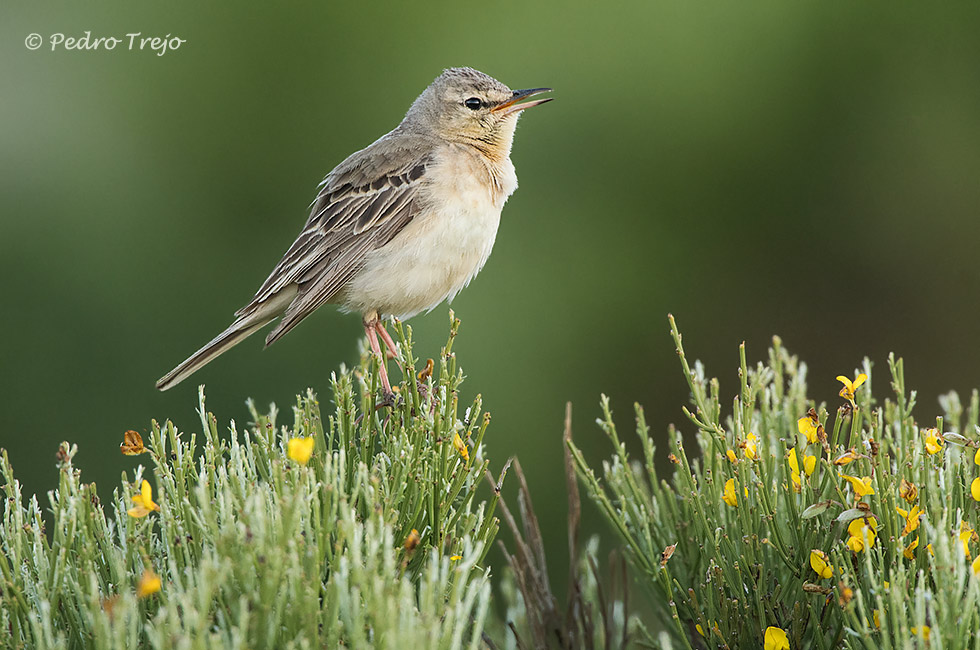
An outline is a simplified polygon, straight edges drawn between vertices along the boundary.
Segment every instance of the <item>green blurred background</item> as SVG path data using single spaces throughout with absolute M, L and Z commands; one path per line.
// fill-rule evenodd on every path
M 515 87 L 552 86 L 557 101 L 523 116 L 513 152 L 522 186 L 506 206 L 494 254 L 480 276 L 452 305 L 463 323 L 456 349 L 468 377 L 466 399 L 480 392 L 494 417 L 486 442 L 496 467 L 516 453 L 527 470 L 559 582 L 564 574 L 564 491 L 560 437 L 564 402 L 574 401 L 576 439 L 595 463 L 611 451 L 594 422 L 600 392 L 611 394 L 624 431 L 631 429 L 631 402 L 642 402 L 658 435 L 672 420 L 690 430 L 679 410 L 688 395 L 667 331 L 666 313 L 676 314 L 691 355 L 703 359 L 729 396 L 735 393 L 738 343 L 746 340 L 750 359 L 760 359 L 774 333 L 810 362 L 812 395 L 829 400 L 865 354 L 881 369 L 890 350 L 906 356 L 908 385 L 920 389 L 919 419 L 935 417 L 939 393 L 980 385 L 978 237 L 980 230 L 980 5 L 974 2 L 924 6 L 813 2 L 667 3 L 419 3 L 9 2 L 0 5 L 0 265 L 3 295 L 1 441 L 29 492 L 48 490 L 58 478 L 53 455 L 61 439 L 79 443 L 77 463 L 108 499 L 121 471 L 138 463 L 117 453 L 124 429 L 146 431 L 150 418 L 173 418 L 183 430 L 198 431 L 195 380 L 161 395 L 153 381 L 222 329 L 266 276 L 302 226 L 319 180 L 338 162 L 396 125 L 415 96 L 446 66 L 472 65 Z M 356 359 L 360 320 L 327 307 L 267 351 L 255 336 L 197 375 L 221 420 L 248 421 L 244 398 L 287 407 L 307 385 L 326 395 L 330 370 Z M 176 35 L 188 42 L 163 56 L 130 51 L 49 51 L 50 34 L 82 35 Z M 446 309 L 413 319 L 420 356 L 435 356 L 447 333 Z M 39 52 L 24 47 L 31 32 L 46 38 Z M 602 528 L 592 510 L 586 528 Z

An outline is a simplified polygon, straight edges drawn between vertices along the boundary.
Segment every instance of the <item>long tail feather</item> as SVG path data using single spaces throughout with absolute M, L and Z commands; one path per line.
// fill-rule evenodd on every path
M 229 327 L 175 368 L 156 382 L 156 388 L 162 391 L 169 389 L 182 381 L 218 356 L 237 344 L 281 315 L 297 294 L 296 285 L 289 285 L 271 298 L 263 302 L 253 303 L 238 312 L 240 316 Z
M 270 322 L 274 317 L 248 323 L 241 323 L 237 321 L 207 344 L 156 382 L 156 388 L 162 391 L 168 390 L 182 381 L 218 356 L 237 344 L 262 327 Z

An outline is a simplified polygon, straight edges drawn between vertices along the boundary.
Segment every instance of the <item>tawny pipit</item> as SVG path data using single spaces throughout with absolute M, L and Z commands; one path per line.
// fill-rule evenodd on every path
M 228 328 L 157 382 L 160 391 L 170 388 L 274 319 L 283 317 L 266 338 L 266 346 L 276 341 L 322 304 L 339 304 L 342 310 L 360 312 L 372 352 L 379 359 L 381 379 L 386 396 L 392 392 L 378 338 L 379 334 L 392 356 L 397 348 L 382 324 L 386 317 L 405 319 L 453 298 L 480 271 L 492 250 L 503 205 L 518 185 L 510 153 L 519 112 L 550 100 L 519 101 L 551 89 L 541 88 L 514 91 L 491 77 L 471 68 L 452 68 L 440 75 L 413 103 L 399 126 L 364 149 L 351 155 L 325 177 L 303 230 L 250 302 L 236 313 L 236 319 Z

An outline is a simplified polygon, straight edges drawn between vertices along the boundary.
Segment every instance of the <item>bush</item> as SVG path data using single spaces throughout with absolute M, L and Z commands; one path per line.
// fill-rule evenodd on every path
M 658 477 L 658 457 L 641 409 L 635 407 L 642 460 L 630 460 L 604 396 L 600 423 L 616 449 L 599 480 L 571 440 L 570 417 L 565 419 L 569 484 L 569 594 L 562 604 L 554 594 L 545 564 L 543 537 L 518 463 L 518 518 L 502 509 L 514 537 L 496 608 L 492 608 L 487 549 L 496 535 L 501 473 L 484 499 L 476 494 L 489 466 L 483 442 L 489 422 L 479 397 L 460 414 L 458 390 L 463 377 L 452 351 L 458 320 L 437 362 L 417 373 L 409 328 L 398 326 L 404 376 L 396 403 L 379 408 L 377 366 L 366 353 L 359 367 L 332 375 L 333 412 L 325 421 L 312 391 L 296 399 L 291 426 L 280 426 L 275 406 L 263 415 L 249 402 L 253 422 L 241 429 L 232 420 L 223 438 L 200 393 L 201 435 L 180 433 L 171 422 L 151 425 L 145 450 L 138 434 L 126 434 L 124 453 L 149 453 L 150 471 L 139 465 L 131 482 L 125 471 L 109 505 L 101 504 L 94 484 L 82 483 L 73 444 L 59 449 L 60 485 L 48 495 L 51 511 L 44 514 L 36 496 L 25 501 L 5 452 L 0 457 L 5 498 L 0 525 L 0 616 L 6 647 L 71 648 L 280 648 L 347 647 L 498 648 L 759 647 L 767 648 L 977 648 L 974 632 L 980 622 L 980 545 L 976 532 L 980 494 L 979 396 L 975 390 L 965 410 L 954 392 L 945 396 L 935 426 L 919 426 L 912 417 L 916 394 L 906 392 L 902 360 L 888 359 L 893 398 L 875 400 L 871 363 L 842 379 L 841 402 L 832 410 L 807 398 L 805 366 L 775 339 L 767 360 L 748 367 L 744 346 L 730 415 L 722 418 L 721 387 L 697 362 L 691 369 L 672 318 L 672 333 L 691 392 L 697 453 L 688 455 L 681 432 L 670 428 L 671 480 Z M 579 506 L 573 464 L 589 495 L 609 519 L 659 621 L 640 622 L 630 611 L 625 567 L 613 556 L 602 575 L 596 541 L 578 542 Z
M 806 367 L 775 339 L 766 362 L 748 366 L 743 343 L 738 387 L 729 416 L 722 418 L 722 392 L 717 379 L 708 380 L 700 363 L 691 368 L 672 316 L 671 329 L 692 396 L 693 410 L 683 409 L 697 433 L 687 439 L 672 427 L 669 433 L 673 469 L 669 482 L 658 477 L 656 450 L 640 407 L 636 405 L 636 428 L 643 452 L 641 461 L 631 460 L 617 432 L 607 398 L 603 397 L 601 425 L 617 451 L 603 466 L 604 483 L 600 481 L 575 445 L 569 444 L 586 489 L 613 526 L 673 641 L 683 647 L 848 648 L 927 647 L 976 648 L 980 613 L 980 558 L 976 532 L 980 494 L 980 452 L 975 438 L 980 401 L 975 390 L 965 413 L 955 392 L 941 399 L 945 413 L 934 426 L 920 427 L 912 416 L 916 393 L 906 393 L 902 361 L 888 358 L 892 398 L 876 401 L 871 363 L 865 360 L 858 376 L 841 376 L 841 400 L 831 409 L 806 397 Z M 689 454 L 685 446 L 696 441 L 697 454 Z
M 253 423 L 241 430 L 233 420 L 223 440 L 216 417 L 205 410 L 203 386 L 200 395 L 203 438 L 178 432 L 173 423 L 152 424 L 147 447 L 152 469 L 137 468 L 132 483 L 125 474 L 109 505 L 101 504 L 94 484 L 84 484 L 75 463 L 76 447 L 63 442 L 59 451 L 60 483 L 50 494 L 49 525 L 35 496 L 25 503 L 5 451 L 1 458 L 5 497 L 0 528 L 0 628 L 9 633 L 6 646 L 38 648 L 289 648 L 334 647 L 475 648 L 480 644 L 490 596 L 489 571 L 483 560 L 499 524 L 493 516 L 497 495 L 478 501 L 475 493 L 489 464 L 481 444 L 489 422 L 478 397 L 462 416 L 458 411 L 458 387 L 463 378 L 451 349 L 459 321 L 454 321 L 450 338 L 437 363 L 417 380 L 408 327 L 400 331 L 406 375 L 396 407 L 376 410 L 377 372 L 370 372 L 368 356 L 353 373 L 343 369 L 332 377 L 334 411 L 325 422 L 312 391 L 296 400 L 291 427 L 279 426 L 276 407 L 261 415 L 250 402 Z M 143 442 L 129 433 L 127 452 L 139 453 Z

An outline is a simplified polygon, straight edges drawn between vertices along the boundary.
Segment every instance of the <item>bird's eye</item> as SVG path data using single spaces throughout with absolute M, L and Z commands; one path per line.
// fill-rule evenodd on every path
M 468 108 L 472 110 L 479 110 L 483 105 L 482 101 L 476 97 L 472 97 L 464 100 L 464 105 Z

